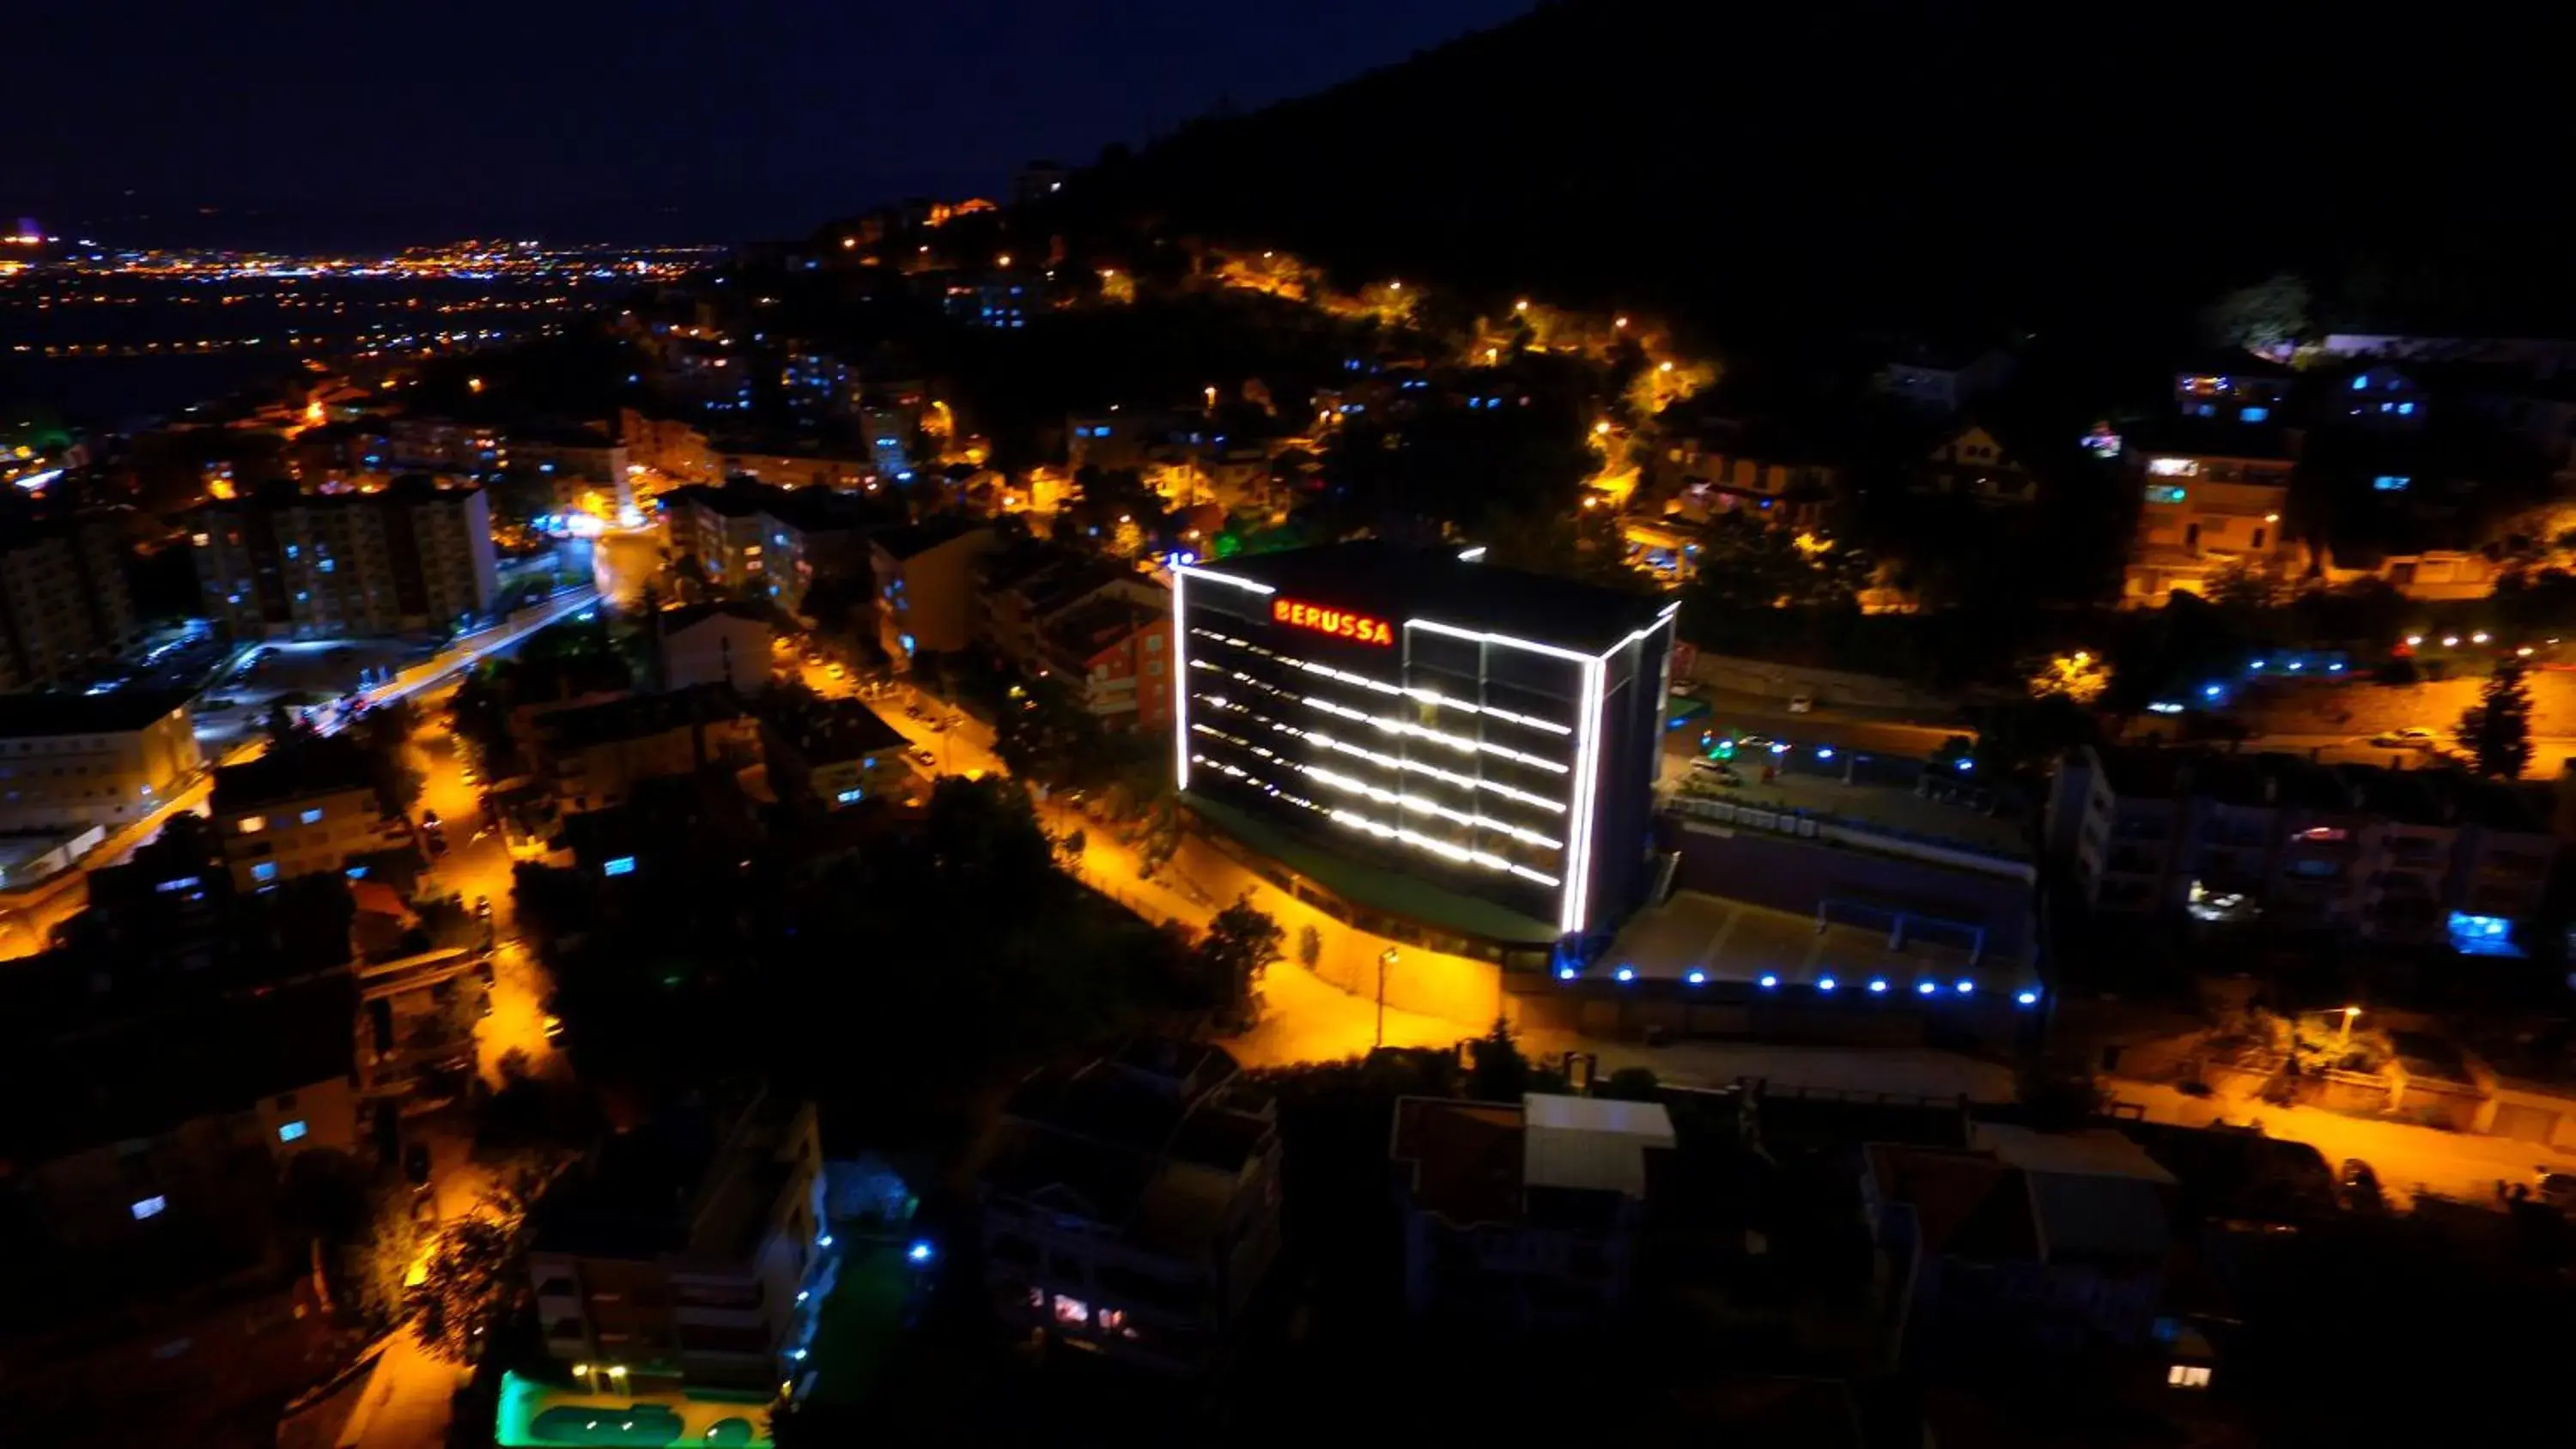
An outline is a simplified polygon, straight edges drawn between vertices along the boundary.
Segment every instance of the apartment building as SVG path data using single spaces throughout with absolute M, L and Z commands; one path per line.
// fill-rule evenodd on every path
M 620 409 L 616 437 L 626 449 L 629 461 L 680 483 L 713 484 L 721 478 L 719 460 L 704 434 L 684 420 L 651 419 L 633 409 Z
M 818 574 L 856 571 L 870 563 L 864 544 L 876 515 L 865 501 L 824 487 L 790 489 L 738 478 L 720 488 L 691 485 L 664 494 L 664 526 L 668 545 L 677 557 L 693 561 L 710 582 L 758 590 L 787 610 L 797 610 Z
M 2075 892 L 2096 912 L 2115 914 L 2183 913 L 2207 924 L 2261 921 L 2395 943 L 2496 942 L 2539 913 L 2558 848 L 2543 811 L 2522 787 L 2445 770 L 2393 771 L 2358 765 L 2322 766 L 2299 756 L 2087 748 L 2062 759 L 2052 789 L 2047 826 L 2051 851 L 2072 863 Z
M 182 792 L 203 766 L 184 695 L 118 691 L 94 696 L 35 694 L 0 695 L 0 830 L 17 831 L 103 826 L 112 830 L 148 816 Z
M 907 662 L 919 651 L 945 653 L 963 650 L 972 642 L 976 592 L 977 561 L 998 547 L 992 528 L 953 517 L 939 517 L 920 523 L 883 529 L 871 537 L 871 561 L 878 594 L 881 641 L 890 657 Z
M 1161 730 L 1171 723 L 1174 680 L 1171 671 L 1171 618 L 1167 595 L 1158 608 L 1121 597 L 1097 597 L 1063 611 L 1047 622 L 1040 635 L 1040 672 L 1064 685 L 1082 707 L 1112 729 Z
M 864 705 L 846 700 L 818 700 L 809 708 L 771 711 L 761 722 L 762 749 L 771 787 L 780 800 L 810 800 L 828 809 L 856 805 L 866 800 L 895 798 L 910 784 L 913 774 L 905 759 L 906 738 Z
M 470 627 L 490 611 L 499 591 L 488 500 L 480 489 L 409 478 L 378 492 L 304 496 L 289 486 L 263 487 L 250 498 L 214 503 L 201 512 L 193 542 L 206 611 L 237 640 L 272 638 L 320 639 Z
M 1396 1106 L 1389 1147 L 1402 1221 L 1405 1301 L 1409 1312 L 1513 1330 L 1595 1326 L 1618 1311 L 1629 1297 L 1647 1195 L 1650 1155 L 1675 1149 L 1675 1129 L 1664 1105 L 1531 1093 L 1515 1104 L 1405 1097 Z
M 384 810 L 371 762 L 357 743 L 342 736 L 312 740 L 247 762 L 216 769 L 210 816 L 235 888 L 246 891 L 307 874 L 345 871 L 353 859 L 412 844 L 409 822 Z
M 1223 1357 L 1231 1335 L 1276 1256 L 1280 1241 L 1279 1147 L 1275 1103 L 1239 1084 L 1236 1061 L 1220 1047 L 1147 1036 L 1083 1067 L 1042 1069 L 1015 1089 L 993 1134 L 979 1180 L 980 1220 L 989 1301 L 1004 1323 L 1120 1361 L 1174 1374 L 1199 1371 Z
M 137 642 L 140 633 L 122 563 L 122 552 L 115 515 L 100 512 L 63 520 L 10 527 L 0 542 L 0 692 L 37 688 L 71 676 Z
M 682 1108 L 606 1140 L 554 1183 L 534 1209 L 528 1267 L 547 1353 L 593 1387 L 618 1393 L 687 1384 L 771 1388 L 795 1376 L 838 1259 L 828 1229 L 820 1142 L 813 1105 L 762 1093 L 739 1105 Z
M 2174 445 L 2144 452 L 2144 502 L 2124 574 L 2124 601 L 2133 606 L 2158 606 L 2174 591 L 2201 593 L 2221 570 L 2237 564 L 2278 573 L 2300 565 L 2300 551 L 2281 527 L 2297 456 L 2296 443 L 2278 429 L 2233 427 L 2227 437 L 2178 437 Z
M 666 691 L 720 683 L 746 699 L 762 694 L 770 681 L 773 629 L 767 616 L 750 606 L 728 602 L 713 602 L 663 609 L 650 622 L 658 667 L 656 683 Z
M 1039 667 L 1042 628 L 1065 612 L 1094 599 L 1111 598 L 1168 609 L 1169 589 L 1122 563 L 1057 544 L 1029 540 L 987 555 L 980 566 L 974 633 L 976 640 L 1027 672 Z
M 497 429 L 489 425 L 429 416 L 393 418 L 382 425 L 378 455 L 369 461 L 369 468 L 389 472 L 431 472 L 479 475 L 496 470 L 502 459 L 503 442 Z
M 535 716 L 536 751 L 562 811 L 575 812 L 606 808 L 626 802 L 641 780 L 691 774 L 711 766 L 740 767 L 757 759 L 758 728 L 727 686 L 713 684 L 556 710 Z

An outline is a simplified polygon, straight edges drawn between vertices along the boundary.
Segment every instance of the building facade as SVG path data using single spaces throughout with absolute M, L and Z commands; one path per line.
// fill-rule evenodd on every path
M 98 696 L 0 695 L 0 830 L 23 830 L 121 826 L 147 817 L 185 789 L 204 767 L 188 709 L 180 697 L 119 692 Z
M 122 563 L 114 517 L 90 514 L 69 521 L 16 529 L 0 545 L 0 692 L 36 688 L 69 677 L 133 644 L 140 636 Z
M 305 496 L 288 489 L 263 489 L 251 498 L 214 504 L 202 512 L 194 539 L 197 570 L 207 612 L 237 640 L 272 638 L 319 639 L 471 627 L 490 612 L 499 590 L 488 500 L 478 487 L 437 487 L 420 480 L 406 480 L 379 492 Z
M 408 821 L 384 811 L 369 764 L 354 744 L 335 737 L 217 770 L 210 815 L 236 890 L 249 891 L 302 875 L 345 870 L 353 859 L 412 844 Z
M 1300 893 L 1329 897 L 1451 949 L 1492 957 L 1602 939 L 1642 898 L 1676 605 L 1487 566 L 1456 554 L 1365 543 L 1271 554 L 1174 571 L 1175 764 L 1185 804 Z
M 947 518 L 880 531 L 871 538 L 872 567 L 878 593 L 881 642 L 890 658 L 907 662 L 920 651 L 947 653 L 967 649 L 973 638 L 978 561 L 997 546 L 992 529 Z

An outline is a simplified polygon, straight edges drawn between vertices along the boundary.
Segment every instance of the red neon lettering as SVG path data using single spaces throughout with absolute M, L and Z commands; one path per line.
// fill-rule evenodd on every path
M 1380 646 L 1392 646 L 1393 630 L 1386 622 L 1365 615 L 1284 599 L 1273 598 L 1274 621 L 1344 639 Z

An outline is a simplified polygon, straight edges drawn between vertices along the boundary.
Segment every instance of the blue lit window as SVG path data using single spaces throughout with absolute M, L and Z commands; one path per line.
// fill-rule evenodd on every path
M 863 793 L 862 789 L 852 788 L 838 793 L 836 797 L 837 802 L 844 805 L 855 803 L 862 799 Z
M 300 812 L 300 822 L 308 825 L 320 822 L 324 816 L 324 811 L 320 808 L 314 808 Z
M 2374 491 L 2392 492 L 2405 491 L 2411 486 L 2411 475 L 2377 475 L 2372 482 Z
M 2417 405 L 2411 401 L 2398 403 L 2395 410 L 2401 415 L 2412 415 Z
M 603 876 L 614 877 L 632 874 L 636 867 L 636 859 L 630 856 L 613 858 L 603 863 Z
M 133 1219 L 139 1221 L 157 1216 L 166 1210 L 166 1197 L 156 1195 L 134 1202 L 130 1206 L 130 1212 Z
M 328 574 L 336 571 L 336 561 L 326 557 L 319 560 L 318 565 L 319 572 Z
M 2240 411 L 2240 420 L 2249 423 L 2258 423 L 2266 421 L 2269 415 L 2268 406 L 2244 406 Z
M 2365 390 L 2369 384 L 2366 376 L 2356 376 L 2351 383 L 2351 389 L 2356 390 Z
M 2215 404 L 2203 402 L 2196 405 L 2194 409 L 2195 415 L 2203 417 L 2213 417 L 2215 413 Z
M 286 548 L 286 557 L 291 560 L 298 557 L 300 550 L 300 545 L 289 544 Z
M 2455 912 L 2448 917 L 2448 935 L 2455 951 L 2467 955 L 2521 957 L 2525 953 L 2511 940 L 2511 922 L 2503 917 Z
M 265 861 L 254 864 L 252 874 L 254 880 L 262 883 L 274 881 L 277 875 L 278 865 L 273 861 Z
M 863 769 L 872 770 L 876 767 L 876 761 L 875 757 L 868 757 L 863 760 Z
M 280 1142 L 294 1142 L 307 1136 L 308 1126 L 306 1121 L 299 1119 L 281 1125 L 276 1131 Z
M 347 867 L 344 873 L 348 879 L 363 879 L 368 876 L 370 868 L 365 865 Z

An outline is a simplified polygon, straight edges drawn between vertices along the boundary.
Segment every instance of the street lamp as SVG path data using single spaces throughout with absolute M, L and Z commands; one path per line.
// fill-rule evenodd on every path
M 2338 1052 L 2347 1051 L 2353 1023 L 2363 1010 L 2357 1005 L 2348 1005 L 2342 1009 L 2342 1022 L 2338 1039 Z
M 1400 958 L 1396 947 L 1390 946 L 1381 951 L 1378 960 L 1375 1037 L 1373 1044 L 1373 1050 L 1383 1047 L 1386 981 L 1387 971 Z

